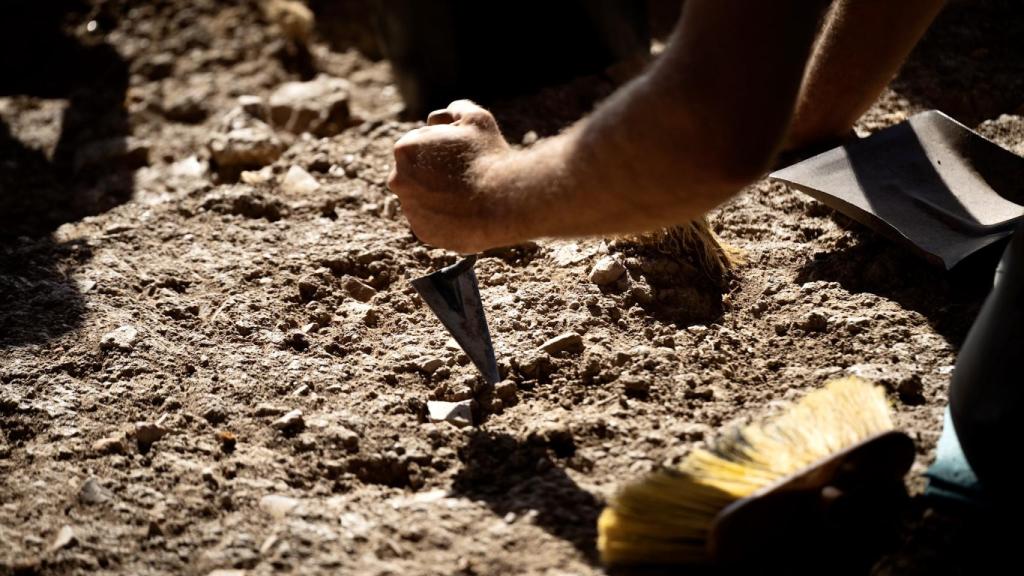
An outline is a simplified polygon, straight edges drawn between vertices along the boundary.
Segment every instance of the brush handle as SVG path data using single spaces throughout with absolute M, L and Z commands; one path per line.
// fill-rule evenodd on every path
M 914 442 L 902 432 L 890 431 L 874 436 L 837 453 L 750 496 L 736 501 L 720 511 L 710 526 L 707 549 L 716 564 L 731 573 L 760 574 L 765 566 L 789 566 L 787 573 L 821 574 L 821 567 L 830 563 L 846 564 L 874 560 L 874 555 L 893 535 L 893 524 L 898 524 L 898 510 L 907 498 L 903 478 L 914 463 L 915 451 Z
M 1005 251 L 997 269 L 995 284 L 959 353 L 950 387 L 950 408 L 953 424 L 965 456 L 984 488 L 995 496 L 1012 494 L 1019 480 L 1009 467 L 1015 467 L 1015 460 L 1007 450 L 1023 440 L 1021 422 L 1024 417 L 1024 385 L 1021 365 L 1024 354 L 1024 226 L 1020 226 Z

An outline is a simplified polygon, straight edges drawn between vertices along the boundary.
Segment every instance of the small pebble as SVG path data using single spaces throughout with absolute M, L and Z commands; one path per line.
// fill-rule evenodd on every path
M 58 532 L 53 541 L 48 549 L 51 553 L 56 551 L 73 545 L 77 543 L 77 538 L 73 529 L 70 525 L 64 525 Z
M 303 412 L 297 409 L 289 412 L 272 423 L 273 427 L 279 430 L 287 432 L 301 430 L 305 425 L 303 417 Z
M 114 350 L 131 351 L 139 341 L 139 332 L 135 327 L 128 325 L 124 325 L 104 335 L 100 341 L 100 348 L 103 350 Z
M 280 185 L 282 191 L 288 194 L 299 195 L 309 194 L 315 192 L 320 186 L 319 182 L 303 168 L 294 164 L 289 169 Z
M 563 352 L 579 353 L 583 351 L 583 340 L 581 336 L 574 332 L 567 332 L 548 340 L 541 345 L 540 349 L 551 355 L 556 355 Z
M 458 427 L 473 425 L 472 400 L 464 400 L 457 402 L 431 401 L 427 402 L 428 413 L 431 421 L 436 422 L 448 422 Z
M 282 519 L 294 510 L 299 504 L 299 500 L 289 497 L 281 495 L 270 494 L 262 497 L 259 503 L 259 508 L 275 519 Z
M 100 439 L 93 443 L 92 446 L 93 451 L 102 454 L 123 454 L 125 451 L 125 447 L 121 437 L 116 436 Z
M 436 357 L 423 357 L 417 361 L 417 368 L 422 372 L 429 375 L 434 373 L 438 369 L 444 365 L 444 361 L 440 358 Z
M 85 480 L 80 488 L 78 496 L 80 502 L 89 505 L 99 504 L 105 502 L 110 498 L 109 494 L 99 483 L 95 477 L 90 477 Z
M 596 285 L 603 286 L 612 284 L 619 280 L 626 271 L 626 268 L 619 260 L 612 256 L 604 256 L 597 261 L 589 273 L 589 279 Z
M 801 320 L 799 324 L 800 328 L 808 332 L 824 332 L 828 326 L 828 317 L 820 311 L 814 310 L 805 315 Z

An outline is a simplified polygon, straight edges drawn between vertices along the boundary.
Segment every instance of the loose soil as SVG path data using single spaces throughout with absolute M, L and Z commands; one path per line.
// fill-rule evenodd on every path
M 330 44 L 316 39 L 306 59 L 251 0 L 90 1 L 53 15 L 37 10 L 6 37 L 4 75 L 0 80 L 0 552 L 0 574 L 204 574 L 233 567 L 254 574 L 598 574 L 594 519 L 617 485 L 659 465 L 675 463 L 718 430 L 778 408 L 837 375 L 858 372 L 889 388 L 898 423 L 918 444 L 902 544 L 874 565 L 877 574 L 970 572 L 968 543 L 978 539 L 969 519 L 924 500 L 922 473 L 933 458 L 955 354 L 991 282 L 992 252 L 952 273 L 941 272 L 798 192 L 761 180 L 710 215 L 713 229 L 745 257 L 729 279 L 707 279 L 690 256 L 611 239 L 542 242 L 486 253 L 476 267 L 506 384 L 488 388 L 411 288 L 407 280 L 455 261 L 453 254 L 423 246 L 412 236 L 385 185 L 394 140 L 419 123 L 401 118 L 402 105 L 386 61 L 369 59 L 360 26 L 333 25 Z M 952 2 L 904 70 L 856 128 L 862 136 L 932 107 L 941 109 L 1018 153 L 1023 153 L 1024 75 L 1024 13 L 1013 1 Z M 266 97 L 284 82 L 311 78 L 316 72 L 350 81 L 351 127 L 324 138 L 279 134 L 287 149 L 269 168 L 230 182 L 209 165 L 208 142 L 242 95 Z M 610 78 L 592 77 L 494 106 L 509 139 L 518 143 L 558 131 L 615 88 Z M 462 428 L 427 420 L 427 401 L 476 399 L 478 426 Z M 592 265 L 608 253 L 626 264 L 624 279 L 600 288 L 587 278 Z M 552 355 L 537 350 L 544 341 L 568 331 L 582 335 L 583 348 Z M 296 165 L 312 175 L 320 187 L 298 191 L 280 183 Z

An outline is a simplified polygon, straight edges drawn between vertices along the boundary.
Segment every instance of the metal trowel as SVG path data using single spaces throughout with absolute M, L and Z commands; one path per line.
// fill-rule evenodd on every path
M 477 256 L 471 255 L 450 266 L 411 281 L 412 285 L 489 383 L 494 384 L 500 380 L 498 368 L 474 269 Z

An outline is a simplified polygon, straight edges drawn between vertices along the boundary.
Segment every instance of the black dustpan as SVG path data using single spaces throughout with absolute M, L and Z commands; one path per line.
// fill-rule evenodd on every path
M 934 110 L 918 114 L 906 121 L 868 137 L 836 148 L 772 173 L 769 178 L 789 184 L 853 219 L 909 247 L 937 265 L 950 269 L 969 255 L 1013 233 L 1016 223 L 1024 217 L 1024 159 L 1000 147 L 942 113 Z

